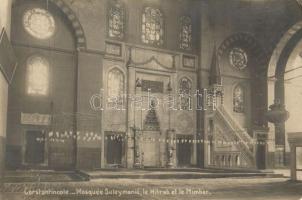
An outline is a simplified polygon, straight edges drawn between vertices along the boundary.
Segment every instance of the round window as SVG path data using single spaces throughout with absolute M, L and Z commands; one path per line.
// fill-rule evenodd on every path
M 47 10 L 39 8 L 35 8 L 25 12 L 23 18 L 23 25 L 26 31 L 32 36 L 39 39 L 47 39 L 54 35 L 55 29 L 55 21 L 53 17 Z
M 247 67 L 248 61 L 247 54 L 243 49 L 239 48 L 236 47 L 231 50 L 229 54 L 229 59 L 230 65 L 240 70 L 245 69 Z

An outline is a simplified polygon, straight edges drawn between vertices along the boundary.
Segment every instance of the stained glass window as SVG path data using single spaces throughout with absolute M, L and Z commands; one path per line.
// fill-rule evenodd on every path
M 239 69 L 237 70 L 242 70 L 246 68 L 248 64 L 248 58 L 247 54 L 243 49 L 235 47 L 235 48 L 232 49 L 229 54 L 229 61 L 232 67 Z
M 153 8 L 149 7 L 146 7 L 142 15 L 142 42 L 148 44 L 161 45 L 163 44 L 164 30 L 163 31 L 164 23 L 163 16 L 162 12 L 158 9 Z
M 179 89 L 180 91 L 180 106 L 181 110 L 190 110 L 192 106 L 191 105 L 191 89 L 192 85 L 191 81 L 187 78 L 182 78 L 180 81 Z
M 33 56 L 28 59 L 27 64 L 28 82 L 27 93 L 31 95 L 47 95 L 48 91 L 49 79 L 49 65 L 48 61 L 44 58 L 40 56 Z
M 235 87 L 233 94 L 233 108 L 234 112 L 241 113 L 245 112 L 244 111 L 245 98 L 244 89 L 241 85 L 239 85 Z
M 111 103 L 118 102 L 116 103 L 121 103 L 122 101 L 123 96 L 124 92 L 124 75 L 122 71 L 117 68 L 115 68 L 111 70 L 108 75 L 108 102 Z
M 108 32 L 109 37 L 114 38 L 122 39 L 124 38 L 125 20 L 125 9 L 124 4 L 120 1 L 117 0 L 112 2 L 109 7 L 109 17 L 108 21 L 109 25 L 108 29 L 109 33 Z
M 23 25 L 26 31 L 32 36 L 39 39 L 47 39 L 53 35 L 55 31 L 55 21 L 52 15 L 46 10 L 39 8 L 35 8 L 25 12 L 23 18 Z
M 186 50 L 191 50 L 192 46 L 192 21 L 190 17 L 186 16 L 182 16 L 180 19 L 180 29 L 181 27 L 180 34 L 180 48 Z

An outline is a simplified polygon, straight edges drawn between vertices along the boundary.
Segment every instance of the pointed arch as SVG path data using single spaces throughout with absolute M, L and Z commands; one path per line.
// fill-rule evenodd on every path
M 268 55 L 257 40 L 256 40 L 254 36 L 248 33 L 236 33 L 226 38 L 221 44 L 218 49 L 218 59 L 220 59 L 225 52 L 227 52 L 228 49 L 234 45 L 238 45 L 243 48 L 247 50 L 248 50 L 252 57 L 256 60 L 260 67 L 266 67 L 266 66 L 268 62 Z
M 251 107 L 252 105 L 251 117 L 254 127 L 267 127 L 267 122 L 265 118 L 265 115 L 267 111 L 267 87 L 266 89 L 267 81 L 267 66 L 269 62 L 269 51 L 263 48 L 260 42 L 250 33 L 239 32 L 226 38 L 219 47 L 218 52 L 218 60 L 221 60 L 223 58 L 230 58 L 229 55 L 232 49 L 237 47 L 242 49 L 247 54 L 247 59 L 243 54 L 239 52 L 240 58 L 235 66 L 239 65 L 239 71 L 241 66 L 247 70 L 248 70 L 251 79 L 252 79 L 250 87 L 251 89 Z M 247 64 L 245 68 L 242 64 Z
M 302 20 L 291 27 L 282 37 L 276 46 L 272 54 L 270 59 L 269 64 L 267 71 L 268 87 L 269 96 L 268 97 L 268 105 L 273 104 L 275 100 L 280 101 L 280 103 L 284 104 L 284 87 L 283 89 L 284 81 L 284 77 L 285 71 L 290 69 L 286 69 L 287 64 L 290 55 L 294 49 L 298 42 L 302 37 Z M 275 90 L 279 90 L 278 94 Z
M 86 39 L 84 31 L 79 20 L 76 15 L 73 11 L 66 3 L 61 0 L 50 0 L 50 2 L 51 2 L 55 5 L 63 12 L 73 28 L 73 32 L 76 40 L 76 45 L 78 50 L 82 49 L 86 49 L 87 45 L 86 44 Z
M 125 92 L 125 76 L 122 70 L 119 69 L 119 67 L 115 66 L 108 71 L 107 80 L 107 86 L 108 100 L 112 99 L 112 100 L 117 98 L 119 100 L 116 102 L 120 102 L 121 104 L 121 101 Z
M 70 25 L 72 30 L 72 32 L 75 38 L 75 43 L 78 50 L 85 49 L 87 48 L 86 39 L 85 33 L 83 28 L 78 18 L 74 12 L 64 1 L 60 0 L 50 0 L 45 3 L 49 2 L 52 5 L 59 9 L 62 13 L 64 17 Z M 13 6 L 15 6 L 21 4 L 26 3 L 26 1 L 14 1 Z

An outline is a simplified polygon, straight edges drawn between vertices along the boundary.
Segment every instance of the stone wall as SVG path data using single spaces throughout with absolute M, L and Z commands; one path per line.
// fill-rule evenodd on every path
M 28 124 L 21 122 L 21 113 L 35 114 L 34 113 L 51 116 L 51 126 L 54 131 L 58 131 L 62 134 L 66 131 L 70 131 L 74 129 L 74 125 L 75 117 L 74 113 L 75 109 L 76 84 L 76 66 L 75 39 L 69 25 L 65 20 L 61 11 L 55 9 L 53 4 L 48 8 L 53 14 L 55 21 L 55 34 L 51 37 L 44 40 L 40 40 L 27 33 L 23 25 L 23 14 L 28 10 L 35 7 L 42 8 L 46 8 L 46 2 L 40 1 L 33 2 L 29 1 L 24 3 L 15 3 L 13 8 L 12 21 L 12 31 L 11 38 L 18 60 L 18 68 L 16 69 L 9 93 L 7 133 L 8 137 L 7 144 L 7 167 L 12 168 L 17 168 L 26 165 L 25 158 L 26 132 L 35 130 L 46 132 L 48 136 L 51 129 L 46 125 Z M 28 61 L 35 56 L 39 56 L 49 63 L 48 76 L 48 83 L 51 83 L 47 89 L 47 96 L 30 95 L 27 91 L 27 87 L 29 82 L 28 69 Z M 68 141 L 65 145 L 57 144 L 53 142 L 45 149 L 45 161 L 43 165 L 49 164 L 54 168 L 70 168 L 74 163 L 74 146 L 72 142 Z
M 233 1 L 229 2 L 225 1 L 213 0 L 215 1 L 203 1 L 201 5 L 201 50 L 200 54 L 201 60 L 201 67 L 200 78 L 202 83 L 202 87 L 207 87 L 208 83 L 209 69 L 211 65 L 211 61 L 213 52 L 213 48 L 219 49 L 225 40 L 230 37 L 242 33 L 248 34 L 258 42 L 263 50 L 263 54 L 267 54 L 267 61 L 269 60 L 270 54 L 281 37 L 291 26 L 301 19 L 301 12 L 298 5 L 295 1 L 263 1 L 259 2 L 239 1 Z M 243 73 L 237 70 L 231 69 L 228 64 L 228 60 L 221 59 L 220 64 L 222 79 L 226 82 L 227 91 L 232 91 L 228 89 L 235 82 L 250 82 L 255 73 L 249 69 L 249 71 L 253 73 Z M 228 103 L 232 98 L 232 93 L 226 91 L 225 96 L 227 109 L 231 111 L 232 109 L 232 104 Z M 266 85 L 262 85 L 256 84 L 249 89 L 253 91 L 253 87 L 266 87 Z M 266 98 L 264 94 L 263 99 L 263 104 L 265 105 Z M 267 62 L 263 70 L 267 70 L 268 64 Z M 249 59 L 257 59 L 253 56 L 250 56 Z M 252 68 L 256 68 L 259 66 L 249 66 Z
M 72 161 L 67 159 L 65 164 L 62 158 L 77 155 L 77 168 L 93 168 L 106 167 L 104 136 L 105 131 L 123 132 L 129 138 L 134 137 L 131 133 L 131 126 L 140 127 L 146 116 L 147 112 L 136 113 L 135 117 L 130 109 L 118 112 L 93 110 L 89 102 L 94 94 L 99 94 L 101 89 L 107 90 L 108 72 L 115 66 L 122 71 L 125 77 L 124 82 L 125 90 L 131 94 L 140 91 L 135 89 L 136 78 L 162 82 L 165 90 L 162 94 L 167 94 L 167 85 L 171 82 L 173 93 L 177 92 L 180 79 L 186 77 L 192 81 L 192 90 L 204 88 L 208 88 L 210 66 L 214 47 L 218 50 L 223 49 L 219 56 L 219 62 L 225 90 L 225 107 L 232 115 L 236 121 L 252 135 L 254 125 L 266 125 L 263 119 L 263 113 L 266 108 L 266 91 L 257 88 L 266 88 L 266 80 L 259 81 L 254 77 L 263 66 L 265 72 L 265 63 L 251 62 L 245 71 L 239 71 L 230 66 L 228 54 L 233 45 L 242 44 L 248 55 L 248 60 L 257 61 L 261 57 L 268 58 L 274 46 L 285 31 L 302 16 L 296 2 L 292 0 L 276 1 L 224 1 L 220 0 L 200 1 L 174 0 L 123 0 L 126 6 L 126 31 L 124 40 L 113 39 L 108 37 L 108 1 L 104 0 L 51 0 L 48 6 L 44 1 L 17 1 L 14 6 L 13 15 L 12 39 L 19 58 L 20 67 L 16 72 L 16 77 L 10 92 L 8 153 L 16 167 L 22 163 L 22 150 L 24 142 L 24 131 L 29 128 L 35 128 L 20 125 L 20 112 L 51 114 L 51 105 L 55 115 L 59 115 L 63 112 L 74 116 L 63 123 L 58 120 L 58 125 L 62 130 L 71 129 L 80 132 L 80 137 L 91 132 L 99 135 L 104 140 L 91 142 L 81 141 L 64 145 L 72 147 L 55 146 L 54 158 L 50 158 L 51 162 L 69 166 Z M 28 97 L 25 93 L 26 72 L 25 70 L 27 57 L 37 53 L 43 55 L 49 59 L 54 67 L 52 83 L 53 91 L 50 98 L 38 99 Z M 36 6 L 49 9 L 54 16 L 57 26 L 57 32 L 53 38 L 46 40 L 36 40 L 25 32 L 21 24 L 23 11 Z M 162 10 L 165 22 L 164 30 L 165 34 L 163 46 L 146 45 L 141 42 L 141 17 L 144 6 L 152 6 Z M 171 114 L 171 128 L 175 129 L 177 134 L 197 135 L 196 133 L 205 133 L 207 129 L 206 119 L 201 114 L 199 119 L 196 112 L 178 111 Z M 178 43 L 179 37 L 179 17 L 183 15 L 191 15 L 193 24 L 193 46 L 191 51 L 180 50 Z M 241 84 L 246 88 L 246 109 L 244 113 L 233 113 L 233 94 L 234 86 Z M 160 129 L 162 140 L 168 128 L 169 115 L 160 109 L 157 114 L 161 124 Z M 128 151 L 124 156 L 129 162 L 124 161 L 124 166 L 130 167 L 133 163 L 133 147 L 130 141 Z M 192 164 L 197 164 L 196 158 L 203 158 L 203 150 L 194 148 L 192 159 Z M 194 66 L 184 66 L 184 58 L 193 58 Z M 130 50 L 134 63 L 129 67 Z M 160 154 L 165 154 L 165 147 L 160 147 Z M 78 43 L 85 39 L 85 44 L 79 48 Z M 5 24 L 9 19 L 5 17 L 0 23 Z M 163 158 L 160 163 L 166 163 Z M 242 32 L 245 36 L 241 37 Z
M 1 181 L 4 169 L 5 157 L 6 132 L 7 115 L 8 87 L 8 83 L 3 74 L 1 70 L 0 73 L 0 183 Z M 12 1 L 10 0 L 4 0 L 1 2 L 0 9 L 0 29 L 4 28 L 6 31 L 9 38 L 10 32 L 10 23 L 11 9 L 11 5 Z
M 4 168 L 5 152 L 6 133 L 6 126 L 7 114 L 7 110 L 8 84 L 2 73 L 0 73 L 0 180 L 3 173 Z
M 124 85 L 126 90 L 135 84 L 135 79 L 126 78 L 139 73 L 146 80 L 160 80 L 164 82 L 164 93 L 167 94 L 166 88 L 170 79 L 175 93 L 178 88 L 178 84 L 181 78 L 188 77 L 192 82 L 192 93 L 196 88 L 197 81 L 196 74 L 198 63 L 197 53 L 199 48 L 199 14 L 197 4 L 181 0 L 176 5 L 173 0 L 165 1 L 143 1 L 133 0 L 125 1 L 126 7 L 126 28 L 125 39 L 121 41 L 108 38 L 107 33 L 108 1 L 102 0 L 93 0 L 88 2 L 64 0 L 53 0 L 47 4 L 43 1 L 28 1 L 24 2 L 18 1 L 14 4 L 13 15 L 12 39 L 19 59 L 20 66 L 17 70 L 10 94 L 8 131 L 9 137 L 7 153 L 13 160 L 8 160 L 8 166 L 15 168 L 24 165 L 25 132 L 29 129 L 50 130 L 63 132 L 73 130 L 79 132 L 79 137 L 83 138 L 85 134 L 93 132 L 104 139 L 100 141 L 87 141 L 79 140 L 75 143 L 68 142 L 63 145 L 48 145 L 48 163 L 51 168 L 60 168 L 65 165 L 70 166 L 71 159 L 63 159 L 77 155 L 76 167 L 81 168 L 93 168 L 106 167 L 104 132 L 109 131 L 118 131 L 128 135 L 131 124 L 128 116 L 131 110 L 123 111 L 116 113 L 107 110 L 103 111 L 91 109 L 90 100 L 93 95 L 99 94 L 101 89 L 107 92 L 108 72 L 112 67 L 117 67 L 124 73 L 125 79 Z M 51 62 L 51 82 L 49 98 L 37 98 L 28 96 L 25 91 L 26 87 L 26 62 L 29 57 L 36 54 L 44 56 Z M 35 39 L 25 31 L 22 22 L 22 16 L 25 11 L 34 7 L 47 9 L 54 17 L 56 24 L 56 34 L 51 38 L 44 40 Z M 153 6 L 162 10 L 164 19 L 165 43 L 161 46 L 144 45 L 141 41 L 141 16 L 144 6 Z M 193 46 L 191 51 L 182 51 L 178 46 L 179 35 L 179 20 L 182 15 L 190 15 L 193 23 Z M 180 112 L 172 118 L 171 128 L 178 129 L 179 134 L 187 134 L 194 135 L 196 131 L 196 112 Z M 45 114 L 59 116 L 64 112 L 71 116 L 52 121 L 52 127 L 24 125 L 20 123 L 20 112 Z M 128 72 L 127 63 L 129 58 L 128 47 L 139 48 L 141 52 L 137 51 L 133 54 L 135 62 L 144 70 Z M 161 124 L 161 132 L 166 133 L 168 126 L 168 114 L 161 110 L 158 114 Z M 75 52 L 77 40 L 82 39 L 74 37 L 82 31 L 87 44 L 79 51 Z M 183 66 L 185 55 L 193 62 L 193 66 Z M 146 113 L 137 114 L 136 122 L 144 120 Z M 121 55 L 111 55 L 118 47 Z M 165 145 L 161 149 L 162 159 L 165 157 Z M 196 164 L 195 153 L 192 157 L 192 164 Z M 183 124 L 177 123 L 184 120 L 190 121 Z M 82 30 L 73 29 L 81 25 Z M 158 66 L 158 60 L 164 67 Z M 165 67 L 174 67 L 169 71 Z M 162 71 L 168 71 L 163 77 Z M 165 160 L 160 162 L 165 166 Z M 175 54 L 177 58 L 173 60 Z M 164 134 L 160 137 L 165 138 Z
M 160 9 L 163 13 L 165 28 L 164 26 L 165 36 L 165 44 L 158 48 L 168 49 L 173 51 L 180 50 L 178 43 L 179 37 L 179 20 L 182 15 L 187 15 L 191 16 L 193 25 L 193 52 L 197 53 L 199 49 L 199 20 L 200 22 L 199 13 L 199 2 L 195 1 L 177 0 L 177 4 L 174 0 L 158 0 L 154 1 L 148 0 L 124 0 L 126 11 L 126 30 L 123 42 L 139 45 L 144 45 L 141 40 L 141 18 L 144 6 L 152 6 Z M 108 9 L 107 11 L 109 1 L 105 0 L 92 0 L 88 2 L 80 0 L 64 0 L 76 14 L 85 32 L 87 43 L 87 49 L 92 50 L 105 51 L 105 41 L 107 37 L 108 23 L 107 25 Z
M 202 88 L 208 88 L 209 73 L 213 51 L 214 48 L 218 49 L 225 45 L 225 40 L 230 37 L 235 36 L 233 42 L 229 40 L 227 46 L 230 46 L 236 39 L 236 35 L 243 33 L 248 35 L 255 40 L 253 43 L 258 43 L 257 51 L 262 52 L 258 56 L 252 55 L 248 55 L 249 60 L 253 59 L 258 60 L 264 59 L 262 63 L 251 65 L 247 74 L 230 68 L 228 60 L 220 59 L 220 65 L 222 80 L 225 90 L 225 107 L 241 125 L 247 129 L 252 136 L 254 127 L 267 125 L 264 115 L 267 109 L 267 87 L 266 74 L 272 53 L 281 38 L 291 26 L 301 20 L 302 13 L 296 1 L 287 0 L 283 1 L 227 1 L 216 0 L 212 1 L 202 1 L 201 6 L 201 40 L 200 63 L 201 70 L 199 74 L 200 82 Z M 250 101 L 248 102 L 249 106 L 246 113 L 239 115 L 233 112 L 233 106 L 232 101 L 233 97 L 232 88 L 236 83 L 244 83 L 247 87 L 247 91 Z M 270 141 L 268 160 L 274 160 L 273 154 L 274 150 L 274 129 L 270 125 L 269 143 Z M 225 52 L 221 52 L 228 54 L 229 49 L 225 48 Z M 246 41 L 247 46 L 254 46 Z M 207 123 L 204 128 L 206 133 L 207 128 Z

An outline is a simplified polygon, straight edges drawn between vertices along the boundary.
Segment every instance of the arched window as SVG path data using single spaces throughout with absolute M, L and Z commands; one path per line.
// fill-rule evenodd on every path
M 158 9 L 153 8 L 149 7 L 146 7 L 142 15 L 142 42 L 148 44 L 158 45 L 162 45 L 163 44 L 164 30 L 164 23 L 163 16 L 162 12 Z
M 117 68 L 113 68 L 115 69 L 110 70 L 108 74 L 108 101 L 112 103 L 121 103 L 122 101 L 123 96 L 124 92 L 124 75 L 122 71 Z
M 182 16 L 180 19 L 180 48 L 186 50 L 191 50 L 192 46 L 192 21 L 190 17 L 186 16 Z
M 191 81 L 187 78 L 182 78 L 180 81 L 179 85 L 180 99 L 180 106 L 181 110 L 190 110 L 192 106 L 191 103 L 191 93 L 192 85 Z
M 244 113 L 245 109 L 245 93 L 244 89 L 241 85 L 237 85 L 234 90 L 233 93 L 233 111 L 239 113 Z
M 27 64 L 28 82 L 27 89 L 27 93 L 31 95 L 46 95 L 48 94 L 49 82 L 49 65 L 48 61 L 44 58 L 40 56 L 33 56 L 28 59 Z
M 125 9 L 124 5 L 121 1 L 117 0 L 118 1 L 110 1 L 109 9 L 108 14 L 109 12 L 108 27 L 108 33 L 109 37 L 113 38 L 122 39 L 124 38 L 125 24 Z

